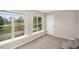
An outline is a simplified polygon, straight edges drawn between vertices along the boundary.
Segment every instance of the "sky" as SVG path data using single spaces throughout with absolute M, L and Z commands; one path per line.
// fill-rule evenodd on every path
M 8 19 L 10 18 L 8 17 L 15 17 L 17 20 L 18 17 L 23 16 L 22 14 L 12 13 L 0 11 L 0 16 L 4 17 Z

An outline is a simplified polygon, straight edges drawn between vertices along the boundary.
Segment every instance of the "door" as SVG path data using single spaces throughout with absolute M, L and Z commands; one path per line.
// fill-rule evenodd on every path
M 46 23 L 47 27 L 46 25 L 47 34 L 54 35 L 55 29 L 54 16 L 52 15 L 48 15 L 47 18 Z

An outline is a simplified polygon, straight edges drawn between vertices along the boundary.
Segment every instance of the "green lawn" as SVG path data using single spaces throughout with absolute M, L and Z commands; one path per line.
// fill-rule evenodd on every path
M 11 26 L 4 26 L 2 30 L 0 31 L 0 35 L 3 35 L 11 32 Z
M 15 31 L 20 31 L 24 30 L 24 25 L 17 25 L 19 26 L 15 26 Z
M 2 35 L 7 34 L 12 32 L 12 28 L 11 24 L 8 24 L 4 25 L 2 30 L 0 30 L 0 35 Z M 15 24 L 15 29 L 16 33 L 17 31 L 21 31 L 24 30 L 24 25 L 20 24 L 16 25 Z M 7 25 L 7 26 L 6 27 L 6 25 Z

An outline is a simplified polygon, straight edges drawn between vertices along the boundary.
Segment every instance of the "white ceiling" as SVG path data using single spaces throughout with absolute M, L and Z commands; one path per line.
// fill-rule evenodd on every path
M 58 10 L 37 10 L 44 13 L 54 12 Z

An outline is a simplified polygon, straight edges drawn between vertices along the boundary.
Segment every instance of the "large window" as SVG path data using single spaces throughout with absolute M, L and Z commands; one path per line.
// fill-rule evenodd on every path
M 8 39 L 12 39 L 16 37 L 24 35 L 24 15 L 15 13 L 11 13 L 2 11 L 0 11 L 0 41 L 7 40 Z
M 33 32 L 36 32 L 42 30 L 42 17 L 34 16 L 33 19 Z

